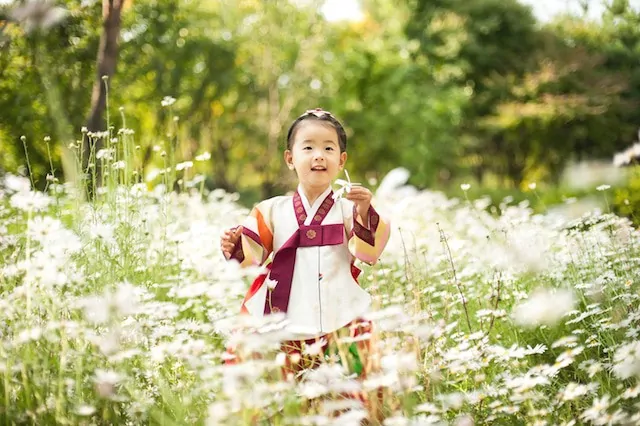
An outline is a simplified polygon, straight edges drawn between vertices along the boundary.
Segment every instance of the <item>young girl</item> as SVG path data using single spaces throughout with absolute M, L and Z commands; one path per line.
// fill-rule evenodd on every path
M 278 312 L 285 313 L 292 340 L 283 344 L 281 349 L 288 355 L 284 373 L 297 373 L 303 365 L 300 361 L 304 343 L 321 342 L 323 351 L 335 332 L 347 327 L 352 337 L 372 331 L 370 324 L 360 318 L 370 307 L 372 297 L 355 281 L 360 271 L 353 265 L 356 258 L 369 264 L 376 263 L 389 238 L 389 223 L 381 217 L 371 205 L 372 193 L 367 188 L 353 183 L 344 198 L 335 196 L 330 185 L 343 169 L 347 158 L 347 137 L 342 125 L 333 115 L 320 109 L 307 111 L 293 122 L 288 132 L 284 159 L 289 169 L 295 171 L 299 182 L 297 190 L 292 196 L 278 196 L 261 202 L 253 209 L 243 225 L 225 232 L 221 239 L 221 247 L 226 258 L 237 260 L 243 266 L 264 264 L 273 253 L 268 274 L 258 277 L 247 293 L 241 308 L 241 312 L 258 317 Z

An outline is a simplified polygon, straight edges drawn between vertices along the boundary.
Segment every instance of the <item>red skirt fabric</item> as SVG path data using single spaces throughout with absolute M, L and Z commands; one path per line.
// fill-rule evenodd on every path
M 295 340 L 283 342 L 281 346 L 281 350 L 286 356 L 286 360 L 282 371 L 285 378 L 290 374 L 296 374 L 306 367 L 304 352 L 305 345 L 310 345 L 324 339 L 325 343 L 319 352 L 324 353 L 332 341 L 333 332 L 331 335 L 323 335 L 316 338 L 304 340 Z M 370 321 L 357 318 L 347 324 L 342 329 L 349 328 L 349 336 L 352 338 L 360 337 L 365 334 L 372 332 L 372 324 Z M 272 265 L 268 263 L 267 267 L 268 271 L 256 277 L 246 294 L 242 303 L 240 311 L 241 314 L 249 314 L 246 306 L 246 302 L 255 295 L 264 283 L 268 275 Z M 234 348 L 227 347 L 227 356 L 225 360 L 225 364 L 237 364 L 238 360 L 234 353 Z M 358 352 L 362 352 L 361 358 L 365 353 L 369 351 L 369 339 L 363 339 L 357 343 Z M 351 263 L 351 272 L 357 283 L 361 270 Z M 312 365 L 317 366 L 320 362 L 319 358 L 318 360 L 313 360 Z M 342 332 L 340 334 L 346 334 Z
M 361 380 L 365 378 L 370 368 L 371 337 L 364 337 L 366 333 L 373 334 L 374 327 L 371 321 L 360 318 L 356 318 L 340 330 L 333 333 L 306 340 L 294 340 L 286 341 L 281 344 L 281 350 L 285 355 L 285 362 L 281 369 L 283 380 L 295 379 L 303 370 L 318 367 L 323 362 L 325 353 L 332 344 L 335 336 L 346 336 L 348 331 L 348 336 L 356 340 L 357 355 L 362 366 L 359 376 Z M 359 392 L 347 395 L 341 395 L 341 397 L 358 400 L 370 411 L 373 417 L 377 418 L 382 407 L 383 395 L 382 389 L 378 389 L 372 401 L 369 401 L 366 392 Z M 268 272 L 256 277 L 246 294 L 240 310 L 241 314 L 248 314 L 245 304 L 261 287 L 268 276 Z M 236 356 L 233 347 L 227 346 L 225 364 L 232 365 L 241 362 Z M 315 348 L 318 355 L 310 356 L 305 354 L 306 345 L 312 345 L 324 339 L 324 341 L 321 348 Z M 352 264 L 351 271 L 356 282 L 361 271 Z M 266 267 L 270 270 L 270 264 Z
M 336 335 L 344 335 L 347 328 L 350 336 L 349 337 L 354 339 L 373 332 L 372 322 L 358 318 L 336 332 L 311 339 L 303 340 L 294 340 L 283 342 L 281 346 L 281 350 L 286 356 L 284 365 L 282 368 L 283 378 L 287 379 L 291 375 L 295 375 L 304 369 L 317 367 L 322 361 L 323 357 Z M 370 347 L 370 338 L 363 338 L 362 340 L 358 340 L 356 344 L 358 355 L 363 366 L 361 377 L 366 373 L 367 368 L 366 364 Z M 306 346 L 315 344 L 322 341 L 322 346 L 315 351 L 320 355 L 314 356 L 309 356 L 304 354 Z

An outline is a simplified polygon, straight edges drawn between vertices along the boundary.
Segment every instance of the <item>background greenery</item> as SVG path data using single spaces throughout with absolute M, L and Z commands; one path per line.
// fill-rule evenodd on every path
M 390 170 L 401 165 L 410 171 L 414 186 L 460 193 L 459 183 L 466 182 L 498 196 L 524 190 L 533 182 L 557 196 L 550 202 L 562 201 L 562 174 L 569 163 L 597 159 L 607 161 L 635 140 L 639 121 L 640 79 L 640 13 L 625 0 L 610 1 L 600 21 L 578 16 L 561 16 L 546 24 L 536 21 L 530 7 L 513 0 L 362 0 L 364 18 L 356 22 L 328 22 L 321 13 L 321 1 L 193 0 L 133 0 L 124 2 L 116 72 L 109 81 L 111 124 L 135 129 L 135 143 L 145 154 L 139 167 L 145 175 L 164 164 L 160 152 L 173 143 L 177 162 L 189 160 L 206 151 L 212 156 L 198 171 L 207 175 L 207 186 L 240 192 L 246 204 L 291 189 L 294 177 L 282 166 L 281 154 L 287 126 L 301 111 L 318 106 L 333 111 L 348 126 L 351 175 L 374 185 Z M 0 152 L 0 169 L 15 172 L 26 160 L 21 135 L 26 136 L 34 177 L 39 187 L 44 187 L 49 164 L 44 136 L 50 135 L 56 176 L 62 179 L 61 149 L 72 142 L 60 123 L 64 116 L 79 140 L 89 112 L 102 24 L 102 1 L 55 1 L 70 12 L 62 23 L 45 31 L 24 32 L 24 27 L 11 20 L 9 10 L 18 4 L 0 6 Z M 55 85 L 59 103 L 52 105 L 47 80 Z M 177 98 L 173 106 L 162 108 L 159 104 L 164 95 Z
M 363 267 L 362 284 L 373 295 L 379 365 L 369 365 L 363 386 L 370 398 L 382 388 L 385 424 L 433 423 L 478 424 L 636 424 L 640 422 L 639 234 L 626 220 L 607 213 L 570 220 L 550 214 L 560 201 L 569 213 L 574 199 L 609 206 L 635 220 L 640 200 L 640 170 L 634 165 L 615 191 L 602 184 L 617 177 L 610 160 L 636 138 L 638 14 L 624 1 L 614 1 L 598 23 L 567 16 L 550 23 L 536 22 L 529 8 L 511 0 L 364 1 L 364 21 L 328 23 L 312 0 L 56 1 L 68 14 L 60 25 L 33 31 L 14 11 L 25 6 L 41 24 L 52 10 L 43 2 L 31 1 L 2 6 L 0 22 L 0 168 L 27 175 L 25 152 L 29 152 L 30 176 L 43 191 L 33 191 L 29 179 L 8 173 L 0 177 L 0 417 L 0 424 L 253 424 L 267 416 L 269 424 L 327 424 L 350 381 L 330 358 L 301 382 L 282 382 L 276 353 L 282 334 L 275 323 L 261 327 L 229 314 L 236 312 L 255 269 L 243 274 L 220 254 L 218 235 L 247 216 L 243 204 L 292 188 L 293 176 L 282 168 L 283 135 L 290 121 L 303 110 L 320 105 L 341 116 L 350 131 L 350 174 L 374 187 L 388 171 L 400 166 L 409 170 L 413 186 L 446 191 L 417 191 L 398 182 L 392 191 L 378 191 L 376 205 L 390 215 L 393 231 L 380 263 Z M 103 12 L 123 6 L 116 67 L 103 82 L 99 69 L 104 31 Z M 54 181 L 76 177 L 101 178 L 91 203 Z M 247 356 L 260 348 L 270 353 L 236 366 L 222 367 L 227 342 L 244 344 Z M 90 126 L 96 85 L 110 90 L 101 128 Z M 101 176 L 81 166 L 85 144 L 99 141 L 105 150 L 88 164 L 102 166 Z M 227 337 L 242 328 L 246 336 Z M 367 415 L 360 409 L 343 414 Z

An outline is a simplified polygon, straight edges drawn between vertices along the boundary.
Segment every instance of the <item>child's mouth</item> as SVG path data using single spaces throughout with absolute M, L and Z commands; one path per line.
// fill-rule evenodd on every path
M 326 168 L 316 167 L 314 167 L 310 170 L 315 171 L 326 171 Z

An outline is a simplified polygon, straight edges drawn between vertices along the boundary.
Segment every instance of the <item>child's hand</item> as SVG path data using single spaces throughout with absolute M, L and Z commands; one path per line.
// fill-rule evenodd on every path
M 227 260 L 230 259 L 235 250 L 237 244 L 240 239 L 243 229 L 241 225 L 238 228 L 226 230 L 221 238 L 220 245 L 224 255 Z
M 356 209 L 356 211 L 361 220 L 361 224 L 367 226 L 368 222 L 368 213 L 372 198 L 372 194 L 370 190 L 360 185 L 352 184 L 350 191 L 346 193 L 345 198 L 354 202 Z

